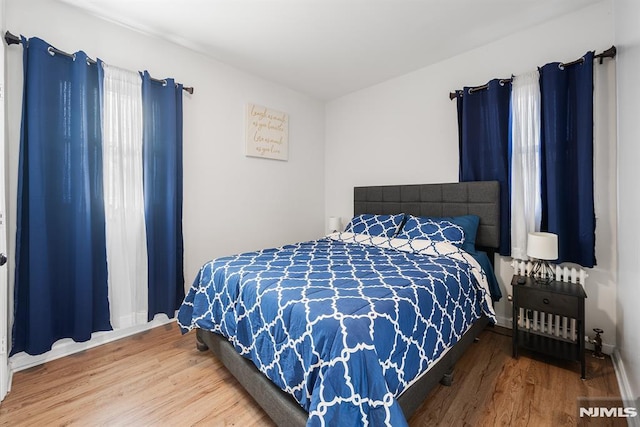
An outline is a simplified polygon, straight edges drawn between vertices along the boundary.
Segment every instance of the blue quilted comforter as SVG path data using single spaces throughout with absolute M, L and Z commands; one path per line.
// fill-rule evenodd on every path
M 242 355 L 252 360 L 259 369 L 281 388 L 293 396 L 309 414 L 308 425 L 407 425 L 396 398 L 449 349 L 483 313 L 495 321 L 485 275 L 475 260 L 467 253 L 450 244 L 421 240 L 388 239 L 349 233 L 336 233 L 323 239 L 215 259 L 202 267 L 180 309 L 177 321 L 184 332 L 198 327 L 224 335 Z

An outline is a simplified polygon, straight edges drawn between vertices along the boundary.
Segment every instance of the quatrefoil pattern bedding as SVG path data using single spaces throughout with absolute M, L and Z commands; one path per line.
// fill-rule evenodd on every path
M 407 239 L 426 239 L 438 242 L 448 242 L 459 247 L 461 247 L 465 241 L 465 236 L 463 228 L 447 220 L 419 217 L 408 215 L 400 233 L 396 237 Z
M 405 214 L 387 215 L 361 214 L 352 218 L 345 230 L 347 232 L 377 236 L 392 237 L 396 235 L 405 217 Z
M 446 242 L 398 239 L 345 232 L 336 233 L 324 239 L 215 259 L 202 267 L 179 311 L 178 322 L 183 332 L 197 327 L 225 335 L 241 355 L 248 358 L 279 387 L 293 396 L 309 414 L 308 425 L 372 425 L 405 426 L 406 421 L 396 398 L 460 339 L 473 323 L 484 314 L 495 320 L 484 273 L 469 254 Z

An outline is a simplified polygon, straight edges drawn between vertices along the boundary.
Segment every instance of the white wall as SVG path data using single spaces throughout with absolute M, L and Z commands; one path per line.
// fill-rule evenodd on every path
M 619 233 L 618 242 L 619 261 L 618 266 L 617 309 L 617 344 L 628 382 L 626 391 L 629 397 L 640 395 L 640 333 L 638 327 L 640 323 L 640 253 L 638 249 L 638 239 L 640 235 L 640 191 L 638 191 L 638 165 L 640 161 L 640 86 L 637 79 L 640 73 L 640 3 L 635 0 L 614 0 L 615 31 L 615 43 L 618 50 L 617 63 L 618 109 L 618 219 L 619 229 L 624 231 Z
M 458 178 L 458 141 L 456 104 L 447 97 L 450 91 L 467 86 L 480 85 L 495 77 L 504 78 L 531 70 L 549 62 L 574 60 L 588 50 L 602 51 L 614 44 L 610 1 L 603 2 L 417 71 L 329 102 L 326 109 L 326 215 L 341 216 L 345 220 L 352 215 L 352 187 L 359 185 L 456 182 Z M 604 340 L 609 350 L 615 342 L 616 201 L 615 180 L 615 87 L 613 80 L 615 64 L 611 61 L 597 67 L 598 79 L 605 83 L 595 96 L 598 100 L 596 140 L 596 213 L 598 217 L 596 243 L 598 267 L 590 271 L 587 283 L 587 333 L 597 326 L 605 329 Z M 509 284 L 512 272 L 507 258 L 497 263 L 504 295 L 511 293 Z M 504 298 L 495 306 L 502 323 L 510 321 L 511 304 Z

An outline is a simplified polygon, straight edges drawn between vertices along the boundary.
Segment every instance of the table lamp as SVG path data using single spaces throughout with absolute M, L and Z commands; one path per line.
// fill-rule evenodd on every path
M 330 233 L 341 231 L 341 221 L 340 217 L 336 217 L 333 216 L 329 217 L 329 229 Z
M 558 257 L 558 235 L 546 232 L 532 232 L 528 233 L 527 250 L 528 257 L 532 259 L 533 265 L 530 275 L 540 282 L 548 283 L 554 279 L 554 270 L 549 263 L 550 260 L 556 260 Z

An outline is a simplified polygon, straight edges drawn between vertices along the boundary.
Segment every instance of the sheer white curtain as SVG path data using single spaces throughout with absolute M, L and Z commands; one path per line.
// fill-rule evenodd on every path
M 144 207 L 142 157 L 143 127 L 142 98 L 142 81 L 139 73 L 110 66 L 101 62 L 104 71 L 103 88 L 103 166 L 109 298 L 112 327 L 116 329 L 147 322 L 148 290 L 147 251 Z
M 540 139 L 541 115 L 541 101 L 539 79 L 539 71 L 535 71 L 514 77 L 512 84 L 511 107 L 511 134 L 512 138 L 511 159 L 511 253 L 513 258 L 527 260 L 526 252 L 528 232 L 539 231 L 541 219 L 541 151 Z

